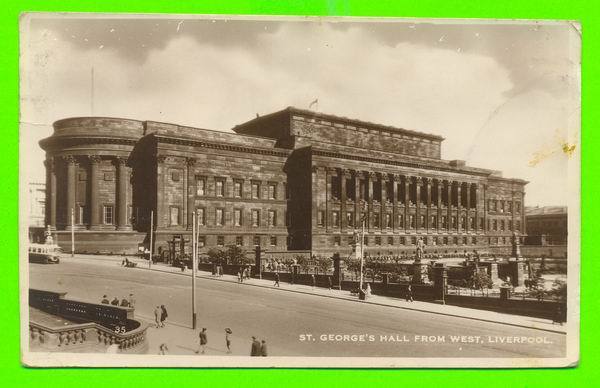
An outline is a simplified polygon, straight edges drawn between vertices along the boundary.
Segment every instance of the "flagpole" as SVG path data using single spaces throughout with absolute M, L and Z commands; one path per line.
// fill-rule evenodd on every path
M 71 208 L 71 256 L 73 259 L 74 255 L 75 248 L 74 231 L 74 218 L 75 220 L 74 214 L 74 210 L 75 209 Z
M 196 277 L 197 255 L 197 235 L 196 214 L 194 211 L 192 219 L 193 223 L 192 228 L 192 329 L 195 330 L 197 326 L 196 305 L 196 290 L 195 283 Z

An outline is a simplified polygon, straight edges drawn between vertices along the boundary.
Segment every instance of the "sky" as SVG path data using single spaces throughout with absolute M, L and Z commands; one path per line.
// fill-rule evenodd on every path
M 55 15 L 26 16 L 21 22 L 21 174 L 29 181 L 44 182 L 43 152 L 37 141 L 52 134 L 52 123 L 61 118 L 92 115 L 160 121 L 224 131 L 253 118 L 291 106 L 305 109 L 318 98 L 317 111 L 445 136 L 441 158 L 465 160 L 468 165 L 502 171 L 505 177 L 527 179 L 526 206 L 567 205 L 569 164 L 575 158 L 562 151 L 564 145 L 575 146 L 574 153 L 579 153 L 580 103 L 580 33 L 577 26 L 569 23 L 503 22 L 382 19 L 210 19 L 187 16 L 149 17 L 72 15 L 68 17 Z

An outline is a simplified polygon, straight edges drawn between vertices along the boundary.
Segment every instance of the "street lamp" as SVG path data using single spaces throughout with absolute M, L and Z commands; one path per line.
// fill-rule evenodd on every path
M 367 205 L 363 204 L 363 209 L 361 217 L 361 231 L 360 254 L 360 271 L 359 286 L 359 290 L 363 290 L 363 276 L 364 254 L 364 249 L 365 227 L 365 223 L 367 215 L 366 206 Z

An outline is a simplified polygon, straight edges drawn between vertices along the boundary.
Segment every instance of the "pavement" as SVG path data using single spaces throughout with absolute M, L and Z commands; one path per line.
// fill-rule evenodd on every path
M 198 347 L 198 332 L 203 326 L 208 329 L 207 355 L 226 355 L 224 329 L 229 326 L 232 330 L 232 356 L 249 356 L 251 336 L 268 341 L 269 355 L 297 356 L 456 357 L 564 357 L 566 343 L 565 328 L 545 320 L 422 302 L 409 302 L 391 297 L 373 296 L 363 302 L 348 292 L 284 283 L 275 288 L 269 280 L 252 279 L 239 284 L 234 276 L 213 277 L 209 272 L 198 272 L 196 283 L 198 330 L 191 329 L 191 272 L 157 263 L 149 270 L 147 261 L 134 259 L 139 265 L 135 268 L 122 268 L 120 256 L 76 255 L 75 259 L 65 256 L 58 265 L 31 264 L 29 269 L 30 287 L 67 292 L 67 297 L 97 303 L 103 294 L 120 298 L 133 292 L 136 298 L 135 317 L 150 324 L 147 333 L 150 354 L 158 354 L 159 344 L 167 344 L 170 354 L 193 354 Z M 153 311 L 157 304 L 165 304 L 170 314 L 165 327 L 156 328 Z M 518 344 L 510 342 L 512 338 L 530 338 L 544 343 Z
M 499 323 L 512 326 L 542 330 L 557 333 L 566 334 L 567 330 L 566 326 L 554 323 L 548 319 L 502 313 L 491 311 L 428 302 L 416 301 L 410 302 L 399 298 L 377 295 L 371 295 L 365 300 L 359 300 L 357 296 L 343 290 L 331 290 L 320 287 L 313 287 L 305 285 L 281 282 L 279 287 L 274 286 L 273 281 L 263 279 L 251 278 L 241 283 L 246 286 L 267 288 L 280 291 L 307 294 L 328 298 L 333 298 L 355 302 L 430 313 L 434 314 L 464 318 L 487 322 Z M 179 268 L 161 263 L 149 265 L 147 260 L 137 258 L 133 259 L 127 259 L 137 264 L 135 270 L 157 271 L 182 276 L 191 277 L 191 270 L 183 271 Z M 118 256 L 84 255 L 76 255 L 82 259 L 91 260 L 110 265 L 121 264 L 122 258 Z M 237 277 L 233 275 L 223 275 L 219 277 L 213 275 L 207 271 L 197 271 L 196 277 L 221 282 L 238 283 Z

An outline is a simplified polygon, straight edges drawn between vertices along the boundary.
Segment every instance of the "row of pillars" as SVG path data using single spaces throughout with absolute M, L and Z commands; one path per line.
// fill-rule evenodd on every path
M 88 202 L 90 211 L 90 218 L 89 229 L 105 229 L 109 225 L 105 225 L 101 217 L 101 212 L 99 200 L 99 179 L 98 172 L 102 157 L 97 155 L 82 156 L 66 155 L 68 156 L 52 157 L 44 161 L 47 177 L 46 197 L 48 202 L 47 208 L 46 223 L 56 229 L 57 209 L 57 172 L 59 168 L 66 168 L 66 182 L 60 182 L 66 185 L 66 198 L 64 210 L 65 228 L 71 228 L 71 212 L 76 210 L 77 170 L 80 163 L 86 162 L 88 166 L 88 180 L 90 187 L 90 197 Z M 116 208 L 116 230 L 130 230 L 131 226 L 127 216 L 127 187 L 129 183 L 129 169 L 126 165 L 127 157 L 110 157 L 116 165 L 117 169 Z

